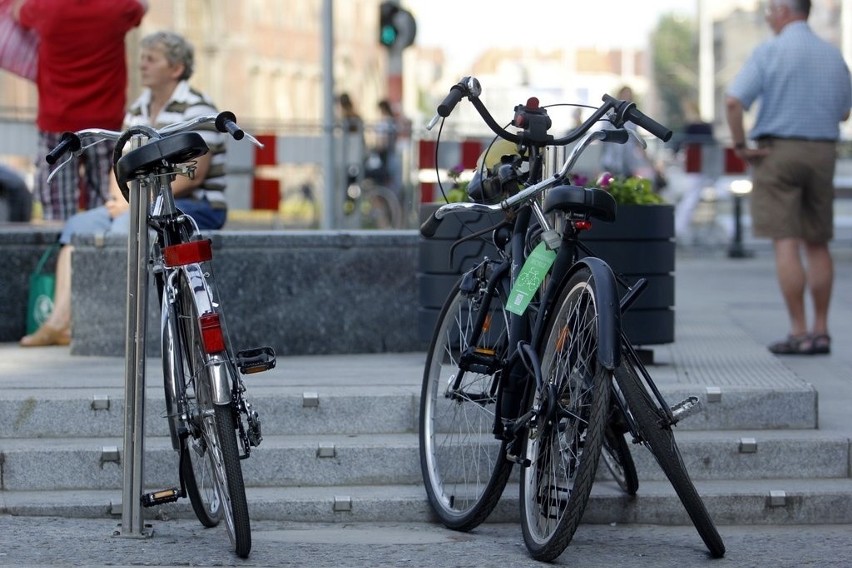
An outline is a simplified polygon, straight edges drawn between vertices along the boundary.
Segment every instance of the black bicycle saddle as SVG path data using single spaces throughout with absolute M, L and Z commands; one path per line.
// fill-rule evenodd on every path
M 547 214 L 555 210 L 578 213 L 607 222 L 613 222 L 616 218 L 617 205 L 612 195 L 604 190 L 570 185 L 565 185 L 552 188 L 547 191 L 542 210 Z
M 188 162 L 208 152 L 209 148 L 199 133 L 195 132 L 188 132 L 171 135 L 157 140 L 153 140 L 121 157 L 116 165 L 116 177 L 120 187 L 127 198 L 127 182 L 135 177 L 153 172 L 164 164 L 180 164 Z

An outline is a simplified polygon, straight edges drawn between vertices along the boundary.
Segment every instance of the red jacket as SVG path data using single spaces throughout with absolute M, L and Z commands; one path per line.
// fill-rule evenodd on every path
M 121 126 L 126 106 L 127 74 L 125 34 L 140 23 L 146 9 L 136 0 L 27 0 L 20 10 L 20 24 L 36 31 L 40 38 L 37 75 L 38 101 L 37 125 L 41 131 L 52 132 L 72 131 L 92 127 L 119 130 Z

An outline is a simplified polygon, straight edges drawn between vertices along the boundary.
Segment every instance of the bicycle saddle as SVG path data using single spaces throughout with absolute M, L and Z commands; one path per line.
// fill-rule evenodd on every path
M 187 132 L 171 135 L 157 140 L 153 140 L 146 144 L 129 152 L 120 159 L 116 165 L 116 179 L 127 199 L 127 181 L 135 177 L 151 173 L 165 164 L 180 164 L 188 162 L 199 156 L 206 154 L 210 150 L 200 134 L 196 132 Z
M 613 222 L 616 218 L 616 203 L 612 195 L 605 191 L 600 189 L 568 185 L 553 187 L 547 193 L 544 201 L 543 210 L 546 214 L 555 210 L 578 213 L 607 222 Z

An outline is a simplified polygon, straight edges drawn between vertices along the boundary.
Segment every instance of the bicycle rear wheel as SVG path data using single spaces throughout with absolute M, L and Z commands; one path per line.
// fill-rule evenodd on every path
M 597 358 L 597 325 L 599 317 L 594 279 L 588 270 L 580 269 L 568 280 L 560 292 L 556 306 L 545 330 L 540 351 L 544 387 L 537 390 L 531 402 L 534 417 L 527 430 L 524 457 L 529 465 L 522 470 L 520 491 L 521 521 L 525 543 L 532 556 L 538 560 L 551 561 L 561 554 L 572 538 L 584 511 L 591 491 L 601 452 L 608 411 L 612 372 L 599 365 Z
M 193 509 L 200 522 L 208 528 L 217 526 L 223 517 L 223 509 L 214 480 L 214 473 L 211 466 L 210 460 L 206 458 L 206 446 L 203 437 L 195 438 L 190 436 L 185 440 L 181 450 L 180 467 L 180 473 Z
M 615 378 L 642 440 L 652 453 L 669 480 L 701 537 L 713 557 L 719 558 L 725 555 L 725 546 L 710 516 L 687 471 L 673 433 L 665 418 L 663 411 L 659 408 L 643 384 L 636 369 L 641 364 L 629 350 L 624 350 L 621 365 L 616 369 Z
M 624 428 L 615 418 L 611 416 L 605 431 L 601 457 L 610 473 L 621 489 L 631 497 L 637 494 L 639 483 L 636 468 L 629 446 L 624 436 Z M 613 408 L 610 412 L 620 412 L 619 408 Z
M 505 358 L 508 322 L 504 299 L 497 294 L 486 306 L 483 277 L 471 291 L 463 292 L 457 283 L 442 310 L 428 353 L 422 385 L 419 421 L 421 470 L 430 504 L 444 525 L 455 530 L 468 531 L 482 523 L 496 506 L 508 480 L 513 463 L 506 459 L 506 444 L 496 439 L 493 433 L 500 370 L 496 364 Z M 471 344 L 476 316 L 484 309 L 488 314 L 480 339 L 475 346 Z M 479 358 L 479 366 L 463 363 L 462 355 L 467 360 L 474 356 Z M 461 373 L 462 379 L 454 385 Z
M 215 404 L 213 394 L 210 358 L 205 352 L 198 322 L 198 310 L 192 286 L 182 273 L 179 285 L 178 312 L 180 316 L 182 339 L 182 356 L 186 365 L 185 379 L 187 387 L 188 413 L 192 428 L 188 451 L 196 453 L 195 461 L 207 460 L 209 465 L 201 469 L 209 471 L 220 503 L 230 539 L 238 556 L 247 558 L 251 548 L 251 534 L 247 503 L 236 438 L 235 411 L 231 404 Z M 192 501 L 197 514 L 199 505 L 207 509 L 216 502 L 207 493 L 198 492 L 198 502 Z M 191 502 L 193 494 L 188 486 Z

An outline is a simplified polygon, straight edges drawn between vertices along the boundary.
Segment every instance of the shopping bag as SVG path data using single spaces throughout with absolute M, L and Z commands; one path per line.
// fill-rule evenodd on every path
M 0 0 L 0 68 L 30 80 L 36 80 L 37 71 L 38 39 L 37 34 L 20 26 L 11 16 L 11 0 Z
M 29 278 L 29 290 L 27 310 L 27 334 L 32 334 L 47 320 L 53 309 L 53 304 L 55 284 L 55 274 L 44 271 L 45 264 L 58 249 L 60 245 L 50 246 L 42 255 L 34 271 Z

